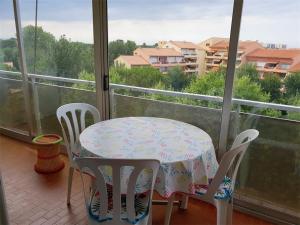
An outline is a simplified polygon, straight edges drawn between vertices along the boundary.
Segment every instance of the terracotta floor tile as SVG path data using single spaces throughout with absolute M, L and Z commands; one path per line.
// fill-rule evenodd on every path
M 37 174 L 33 168 L 36 158 L 35 150 L 28 144 L 0 135 L 0 163 L 3 179 L 11 225 L 24 225 L 28 224 L 41 225 L 39 224 L 48 225 L 58 224 L 71 225 L 86 225 L 87 221 L 85 212 L 81 181 L 78 171 L 74 173 L 71 203 L 71 207 L 66 206 L 66 195 L 68 171 L 68 166 L 67 157 L 62 157 L 66 164 L 65 168 L 57 174 L 45 175 Z M 188 210 L 179 210 L 175 207 L 173 213 L 171 223 L 173 225 L 212 225 L 216 223 L 215 215 L 216 211 L 212 206 L 190 198 Z M 233 219 L 233 225 L 270 225 L 270 223 L 261 220 L 238 212 L 234 212 Z M 158 225 L 163 224 L 165 208 L 165 206 L 153 206 L 153 225 Z

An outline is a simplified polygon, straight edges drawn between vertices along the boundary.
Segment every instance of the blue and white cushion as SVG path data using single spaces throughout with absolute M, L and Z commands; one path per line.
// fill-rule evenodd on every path
M 130 224 L 135 224 L 144 218 L 148 215 L 149 199 L 149 197 L 147 193 L 145 194 L 137 194 L 135 197 L 135 204 L 136 216 L 134 221 L 131 221 L 128 219 L 126 207 L 126 195 L 122 195 L 121 198 L 121 219 L 128 222 Z M 91 195 L 90 204 L 88 209 L 89 215 L 92 218 L 100 223 L 108 220 L 112 220 L 113 216 L 112 217 L 113 201 L 112 188 L 108 186 L 107 191 L 108 189 L 108 209 L 107 214 L 105 218 L 100 218 L 99 214 L 100 204 L 100 195 L 98 191 Z
M 231 198 L 233 193 L 233 190 L 231 186 L 231 179 L 229 177 L 225 177 L 219 188 L 216 193 L 214 197 L 215 199 L 222 200 L 227 200 Z M 194 192 L 198 195 L 204 195 L 207 191 L 209 186 L 202 186 Z M 211 179 L 210 182 L 212 181 Z

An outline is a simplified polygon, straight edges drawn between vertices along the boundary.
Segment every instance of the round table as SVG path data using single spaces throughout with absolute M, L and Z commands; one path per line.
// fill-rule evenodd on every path
M 198 189 L 208 184 L 210 178 L 213 178 L 217 170 L 218 166 L 212 141 L 209 135 L 201 129 L 189 124 L 169 119 L 149 117 L 127 117 L 108 120 L 97 123 L 85 129 L 80 136 L 80 142 L 83 148 L 80 156 L 90 156 L 108 158 L 143 159 L 158 159 L 161 163 L 156 182 L 155 189 L 162 197 L 168 198 L 172 193 L 177 192 L 192 194 Z M 141 183 L 137 192 L 141 192 L 145 191 Z M 124 183 L 126 183 L 125 174 L 124 176 Z

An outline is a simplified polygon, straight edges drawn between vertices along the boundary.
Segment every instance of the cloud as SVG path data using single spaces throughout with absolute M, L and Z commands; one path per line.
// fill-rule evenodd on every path
M 68 21 L 64 22 L 56 21 L 39 21 L 37 25 L 43 27 L 44 30 L 53 34 L 57 39 L 62 35 L 66 35 L 66 37 L 71 39 L 73 41 L 79 41 L 88 43 L 92 43 L 93 41 L 93 29 L 92 24 L 91 22 L 83 21 L 76 21 L 72 22 Z M 15 28 L 14 21 L 10 20 L 5 20 L 7 21 L 0 21 L 0 25 L 1 29 L 0 38 L 4 39 L 6 38 L 15 37 L 15 32 L 16 34 Z M 24 27 L 28 25 L 34 25 L 34 21 L 23 21 L 22 26 Z
M 126 40 L 130 39 L 140 43 L 154 43 L 160 40 L 183 40 L 192 41 L 197 43 L 206 38 L 213 36 L 218 36 L 229 37 L 233 0 L 212 0 L 208 1 L 190 0 L 138 0 L 108 0 L 109 16 L 109 40 L 122 39 Z M 286 43 L 290 47 L 300 47 L 300 20 L 297 20 L 300 8 L 300 1 L 287 0 L 283 2 L 282 0 L 245 0 L 244 5 L 240 36 L 240 40 L 258 40 L 263 42 L 282 43 Z M 50 0 L 52 1 L 40 1 L 39 16 L 38 25 L 43 27 L 46 31 L 53 33 L 58 38 L 63 34 L 75 41 L 93 42 L 92 23 L 91 1 L 82 0 L 68 1 Z M 22 21 L 23 25 L 33 24 L 34 15 L 33 10 L 35 0 L 26 0 L 21 6 Z M 7 38 L 13 36 L 15 33 L 14 23 L 11 18 L 4 20 L 0 20 L 0 38 Z M 4 14 L 0 14 L 0 19 L 5 18 Z M 7 0 L 0 0 L 0 4 L 3 2 L 10 2 Z M 0 9 L 0 13 L 6 11 Z
M 216 18 L 208 21 L 206 20 L 164 20 L 160 21 L 144 20 L 113 20 L 109 22 L 109 39 L 112 40 L 120 39 L 129 40 L 134 40 L 138 43 L 142 43 L 144 42 L 152 44 L 161 40 L 181 40 L 192 41 L 198 43 L 202 40 L 209 37 L 214 36 L 229 36 L 230 28 L 230 24 L 231 18 L 227 17 L 222 19 Z

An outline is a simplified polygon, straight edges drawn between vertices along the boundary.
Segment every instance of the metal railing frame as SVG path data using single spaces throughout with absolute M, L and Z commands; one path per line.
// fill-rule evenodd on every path
M 223 103 L 223 97 L 206 95 L 189 93 L 183 92 L 178 92 L 174 91 L 157 89 L 134 86 L 129 85 L 119 84 L 110 83 L 110 91 L 117 90 L 123 90 L 134 91 L 143 93 L 148 94 L 157 94 L 174 97 L 187 98 L 191 99 L 209 101 L 217 103 Z M 287 105 L 274 103 L 263 102 L 241 99 L 236 98 L 232 98 L 232 102 L 234 105 L 245 106 L 249 106 L 262 109 L 271 109 L 290 112 L 300 112 L 300 106 Z M 80 84 L 91 85 L 96 87 L 96 82 L 94 81 L 83 80 L 79 79 L 75 79 L 45 75 L 32 74 L 28 74 L 29 82 L 34 83 L 32 84 L 39 83 L 43 83 L 39 81 L 43 81 L 62 82 L 69 84 Z M 21 74 L 20 72 L 16 72 L 0 70 L 0 79 L 22 82 L 19 80 L 7 77 L 1 77 L 1 75 L 12 76 L 20 76 Z M 66 86 L 56 85 L 55 86 L 65 87 Z M 75 89 L 77 88 L 67 87 L 70 88 Z

